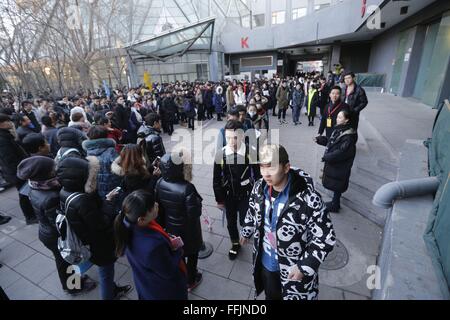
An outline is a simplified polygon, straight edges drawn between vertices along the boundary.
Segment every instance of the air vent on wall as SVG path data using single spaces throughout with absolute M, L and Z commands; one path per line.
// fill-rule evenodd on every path
M 408 13 L 409 6 L 403 6 L 405 7 L 401 7 L 400 11 L 400 15 L 404 15 Z

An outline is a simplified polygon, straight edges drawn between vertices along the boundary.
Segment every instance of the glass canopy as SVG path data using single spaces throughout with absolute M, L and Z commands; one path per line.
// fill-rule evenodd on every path
M 202 20 L 180 28 L 165 31 L 156 36 L 151 37 L 125 45 L 125 48 L 132 59 L 146 58 L 150 58 L 163 61 L 175 56 L 180 56 L 189 51 L 207 51 L 207 52 L 211 51 L 212 41 L 214 30 L 215 17 L 210 19 Z

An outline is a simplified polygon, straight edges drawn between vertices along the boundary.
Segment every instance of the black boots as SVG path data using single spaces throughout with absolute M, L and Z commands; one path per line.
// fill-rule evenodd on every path
M 337 205 L 332 202 L 326 202 L 325 205 L 329 212 L 334 213 L 339 213 L 340 209 L 340 205 Z
M 241 245 L 238 243 L 233 243 L 232 247 L 229 251 L 229 259 L 231 260 L 235 260 L 241 248 Z

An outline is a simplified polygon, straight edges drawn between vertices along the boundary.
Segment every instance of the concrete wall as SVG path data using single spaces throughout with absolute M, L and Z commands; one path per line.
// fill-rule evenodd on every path
M 385 90 L 387 89 L 391 81 L 392 73 L 393 63 L 395 59 L 396 50 L 398 42 L 398 33 L 394 32 L 388 32 L 377 38 L 373 41 L 370 55 L 368 73 L 378 73 L 386 75 Z
M 224 45 L 226 53 L 234 53 L 246 51 L 263 51 L 277 48 L 281 48 L 323 39 L 331 38 L 341 35 L 352 33 L 362 24 L 366 17 L 361 17 L 361 5 L 355 5 L 354 0 L 348 0 L 323 9 L 296 20 L 292 20 L 280 25 L 269 25 L 251 30 L 244 28 L 230 22 L 221 35 L 221 41 Z M 383 0 L 367 0 L 368 5 L 379 5 Z M 248 38 L 248 48 L 241 47 L 241 38 Z M 333 23 L 336 17 L 336 12 L 339 12 L 339 23 Z

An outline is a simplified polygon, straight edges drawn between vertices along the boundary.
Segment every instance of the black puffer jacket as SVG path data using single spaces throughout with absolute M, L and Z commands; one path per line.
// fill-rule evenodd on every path
M 74 157 L 82 159 L 86 156 L 86 154 L 82 147 L 83 141 L 87 139 L 87 138 L 83 132 L 77 129 L 69 127 L 65 127 L 58 130 L 57 137 L 58 144 L 61 146 L 56 156 L 55 160 L 57 164 L 66 157 Z
M 162 138 L 160 136 L 160 132 L 157 130 L 144 124 L 138 129 L 138 138 L 142 138 L 145 139 L 145 148 L 148 159 L 151 164 L 158 156 L 161 157 L 166 153 Z
M 39 221 L 39 239 L 44 243 L 52 242 L 56 242 L 59 235 L 55 223 L 57 214 L 57 210 L 60 204 L 60 188 L 56 188 L 56 187 L 51 190 L 41 190 L 32 187 L 29 195 L 30 201 L 33 207 L 35 213 Z
M 173 98 L 172 98 L 167 97 L 163 99 L 162 104 L 160 110 L 161 119 L 166 122 L 173 121 L 175 121 L 175 114 L 177 113 L 178 109 L 175 103 Z
M 108 265 L 115 262 L 115 249 L 112 220 L 105 214 L 101 210 L 101 200 L 95 192 L 96 188 L 96 178 L 99 168 L 99 163 L 96 157 L 89 156 L 86 160 L 70 157 L 61 161 L 57 171 L 57 176 L 62 188 L 60 195 L 60 202 L 61 208 L 64 208 L 66 200 L 73 192 L 79 192 L 83 194 L 72 202 L 66 214 L 69 222 L 77 235 L 83 243 L 90 246 L 91 256 L 91 262 L 100 266 Z
M 168 233 L 179 236 L 183 239 L 184 245 L 184 255 L 196 254 L 200 249 L 203 242 L 200 219 L 202 212 L 202 199 L 193 184 L 184 179 L 191 173 L 189 165 L 179 164 L 174 164 L 169 153 L 161 158 L 160 168 L 163 177 L 158 180 L 156 187 L 156 200 L 160 206 L 160 214 L 158 218 L 159 221 Z
M 330 190 L 343 193 L 348 189 L 350 175 L 356 153 L 356 144 L 357 138 L 356 131 L 352 128 L 350 124 L 337 126 L 336 125 L 330 139 L 321 136 L 317 143 L 328 146 L 322 159 L 325 163 L 322 182 L 324 187 Z
M 6 129 L 0 129 L 0 165 L 4 179 L 8 182 L 17 186 L 23 184 L 23 181 L 17 178 L 16 174 L 17 172 L 17 167 L 20 162 L 28 156 L 26 152 L 14 139 L 13 135 Z

